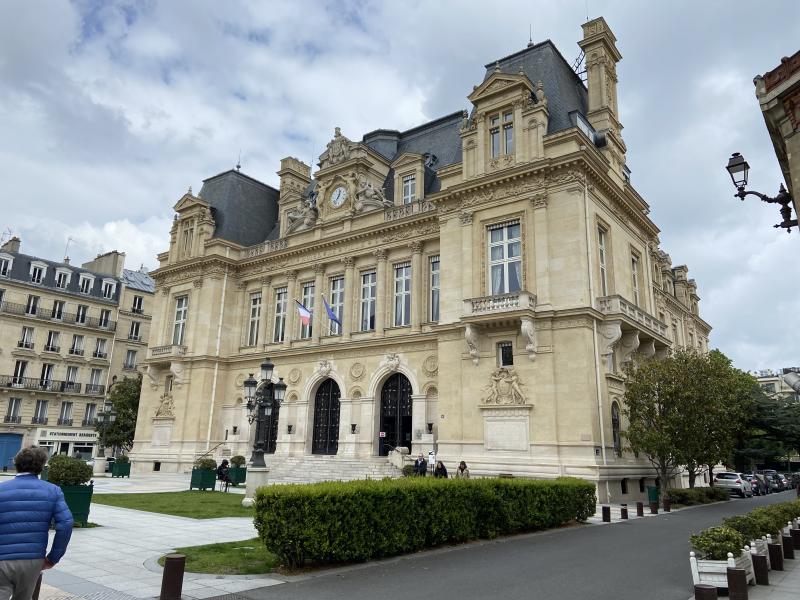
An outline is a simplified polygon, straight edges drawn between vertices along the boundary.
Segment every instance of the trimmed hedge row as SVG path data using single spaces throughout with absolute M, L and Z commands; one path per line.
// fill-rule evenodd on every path
M 428 547 L 558 526 L 574 520 L 583 521 L 595 513 L 595 486 L 581 479 L 561 478 L 550 481 L 515 479 L 455 479 L 407 478 L 261 487 L 256 493 L 255 525 L 267 549 L 278 556 L 286 567 L 297 567 L 307 562 L 361 561 L 416 551 Z
M 721 501 L 725 501 L 730 499 L 730 491 L 724 488 L 712 487 L 704 487 L 700 488 L 669 489 L 669 498 L 672 503 L 685 506 L 689 506 L 705 504 Z

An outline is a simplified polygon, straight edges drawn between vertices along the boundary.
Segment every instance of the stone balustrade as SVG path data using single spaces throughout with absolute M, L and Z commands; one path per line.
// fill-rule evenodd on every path
M 476 315 L 481 314 L 513 311 L 525 309 L 535 310 L 536 302 L 536 296 L 526 291 L 519 291 L 519 292 L 468 299 L 464 301 L 464 309 L 466 314 Z
M 623 315 L 640 324 L 663 337 L 667 337 L 667 325 L 663 323 L 642 309 L 618 295 L 597 298 L 597 306 L 601 313 L 608 315 Z

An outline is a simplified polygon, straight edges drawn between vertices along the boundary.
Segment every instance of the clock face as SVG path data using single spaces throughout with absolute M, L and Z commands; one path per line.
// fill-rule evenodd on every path
M 331 196 L 330 201 L 333 207 L 337 208 L 343 205 L 347 197 L 347 192 L 344 186 L 340 186 L 335 188 Z

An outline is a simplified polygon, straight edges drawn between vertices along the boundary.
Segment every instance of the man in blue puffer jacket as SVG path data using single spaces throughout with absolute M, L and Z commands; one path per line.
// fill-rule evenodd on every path
M 30 600 L 40 572 L 53 567 L 64 555 L 72 533 L 73 519 L 60 488 L 38 478 L 47 459 L 47 453 L 39 447 L 30 447 L 20 451 L 14 458 L 17 474 L 13 479 L 0 483 L 0 600 Z M 56 533 L 49 555 L 47 551 L 49 526 L 51 521 L 55 522 Z

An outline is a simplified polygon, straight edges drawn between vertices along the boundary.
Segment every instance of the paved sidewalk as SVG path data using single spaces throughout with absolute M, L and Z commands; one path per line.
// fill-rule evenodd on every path
M 131 598 L 152 598 L 159 595 L 163 569 L 155 563 L 159 557 L 181 547 L 250 539 L 257 535 L 251 518 L 232 517 L 200 520 L 93 504 L 91 510 L 91 521 L 103 527 L 84 529 L 75 529 L 66 555 L 56 568 L 44 573 L 43 583 L 56 589 L 46 588 L 47 598 L 63 598 L 71 595 L 80 597 L 109 598 L 124 600 Z M 280 579 L 264 576 L 218 576 L 187 573 L 184 578 L 183 597 L 201 599 L 284 583 Z
M 191 475 L 187 473 L 153 473 L 149 474 L 138 475 L 128 478 L 94 477 L 94 494 L 117 493 L 148 493 L 185 491 L 189 490 Z M 232 493 L 245 494 L 245 485 L 237 487 L 231 486 L 228 490 Z
M 784 571 L 769 571 L 769 586 L 757 586 L 748 588 L 748 596 L 749 600 L 787 600 L 800 598 L 800 559 L 789 560 L 785 558 L 784 563 Z

